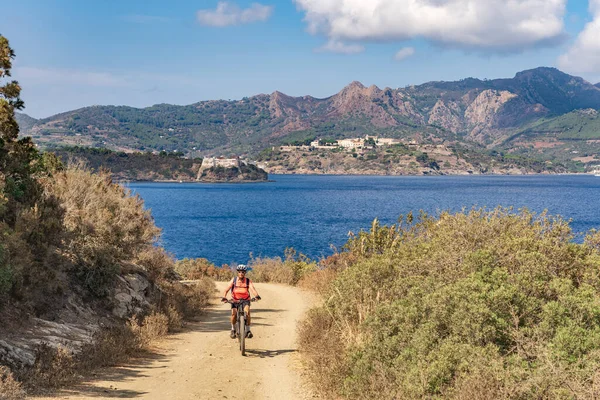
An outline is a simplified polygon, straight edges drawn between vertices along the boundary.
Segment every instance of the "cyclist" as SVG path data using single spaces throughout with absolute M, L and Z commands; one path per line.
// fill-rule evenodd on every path
M 245 336 L 252 339 L 253 335 L 250 329 L 251 318 L 250 315 L 250 300 L 258 300 L 262 299 L 259 295 L 250 279 L 246 277 L 247 268 L 245 264 L 241 264 L 236 267 L 237 272 L 237 276 L 232 279 L 225 290 L 222 298 L 222 302 L 227 302 L 227 294 L 231 289 L 232 298 L 235 302 L 246 301 L 244 308 L 247 315 L 247 322 Z M 231 318 L 231 329 L 230 338 L 236 338 L 235 327 L 237 319 L 237 310 L 236 306 L 233 302 L 231 306 L 232 311 Z M 254 299 L 251 298 L 250 293 L 254 294 Z

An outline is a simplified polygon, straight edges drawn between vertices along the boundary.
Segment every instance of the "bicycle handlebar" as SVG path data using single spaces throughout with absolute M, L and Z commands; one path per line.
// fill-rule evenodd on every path
M 235 301 L 237 300 L 222 298 L 227 300 L 225 301 L 222 300 L 223 303 L 234 304 L 238 303 L 242 301 L 248 301 L 253 302 L 258 301 L 258 299 L 254 297 L 248 300 L 241 300 Z

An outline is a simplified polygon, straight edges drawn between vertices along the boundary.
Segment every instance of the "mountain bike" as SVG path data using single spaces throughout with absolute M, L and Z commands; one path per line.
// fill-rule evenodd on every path
M 235 332 L 238 339 L 240 349 L 242 356 L 246 356 L 245 349 L 246 328 L 247 322 L 247 314 L 245 311 L 245 305 L 250 303 L 256 301 L 256 298 L 252 298 L 251 300 L 244 300 L 238 301 L 232 300 L 228 300 L 227 303 L 235 305 L 237 310 L 237 320 L 235 326 Z

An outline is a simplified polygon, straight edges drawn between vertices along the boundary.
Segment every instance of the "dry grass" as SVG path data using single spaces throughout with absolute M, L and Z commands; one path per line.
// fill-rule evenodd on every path
M 38 346 L 36 353 L 36 359 L 33 366 L 26 376 L 24 381 L 26 386 L 31 389 L 46 388 L 56 388 L 72 382 L 76 379 L 76 359 L 71 351 L 63 347 L 54 348 L 44 343 Z
M 305 276 L 317 270 L 317 264 L 302 253 L 298 253 L 292 248 L 286 248 L 285 253 L 285 261 L 278 257 L 272 258 L 255 258 L 250 261 L 249 266 L 251 267 L 250 276 L 255 282 L 276 283 L 285 284 L 295 286 Z
M 209 303 L 211 297 L 216 290 L 214 282 L 211 278 L 205 277 L 195 282 L 183 284 L 178 282 L 161 281 L 159 284 L 161 288 L 167 295 L 165 299 L 161 301 L 160 309 L 168 315 L 170 314 L 169 308 L 172 308 L 185 318 L 194 318 L 200 315 Z
M 332 328 L 333 318 L 323 310 L 315 308 L 310 310 L 304 320 L 300 322 L 298 329 L 298 342 L 300 350 L 304 355 L 303 359 L 313 387 L 319 394 L 326 398 L 337 391 L 347 373 L 347 369 L 344 364 L 345 344 Z
M 285 265 L 281 258 L 277 257 L 275 258 L 257 258 L 252 260 L 250 264 L 251 270 L 249 276 L 254 282 L 274 283 L 278 283 L 292 285 L 294 280 L 294 274 L 292 270 Z
M 131 323 L 103 329 L 95 334 L 93 342 L 85 346 L 82 350 L 78 358 L 81 367 L 85 370 L 91 370 L 95 368 L 114 365 L 125 360 L 140 349 L 140 341 L 131 328 Z
M 112 182 L 108 172 L 93 173 L 81 165 L 73 165 L 64 171 L 58 172 L 47 182 L 46 189 L 49 194 L 56 197 L 65 211 L 63 222 L 66 230 L 63 251 L 73 264 L 79 267 L 77 274 L 87 288 L 96 295 L 103 296 L 110 290 L 120 262 L 132 260 L 140 253 L 151 249 L 160 232 L 154 224 L 150 211 L 144 209 L 142 199 L 138 196 L 132 196 L 130 192 L 121 186 Z
M 12 374 L 11 370 L 4 366 L 0 366 L 0 400 L 17 400 L 25 398 L 25 392 L 22 387 L 21 383 L 16 380 Z
M 168 320 L 168 332 L 176 332 L 182 329 L 184 325 L 184 321 L 183 316 L 173 305 L 169 305 L 165 310 L 165 314 Z
M 145 316 L 141 324 L 137 322 L 137 319 L 133 317 L 128 321 L 128 325 L 134 334 L 139 344 L 139 349 L 148 349 L 151 343 L 155 340 L 166 335 L 169 330 L 169 319 L 165 314 L 154 312 L 146 317 Z
M 186 279 L 193 280 L 201 279 L 205 277 L 209 277 L 220 281 L 229 279 L 232 272 L 226 265 L 221 267 L 216 266 L 205 258 L 190 259 L 186 259 L 180 260 L 176 262 L 175 267 L 176 272 Z
M 336 278 L 338 273 L 334 270 L 330 269 L 320 269 L 306 275 L 298 282 L 298 286 L 304 289 L 310 290 L 317 294 L 321 296 L 325 295 L 329 289 L 331 284 Z

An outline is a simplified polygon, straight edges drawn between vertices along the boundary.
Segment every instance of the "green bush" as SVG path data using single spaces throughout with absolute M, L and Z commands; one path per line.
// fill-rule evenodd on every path
M 597 234 L 591 233 L 584 244 L 575 244 L 568 223 L 559 218 L 499 208 L 491 211 L 475 210 L 455 214 L 443 213 L 437 219 L 421 214 L 416 223 L 383 228 L 374 222 L 373 230 L 350 239 L 346 251 L 358 253 L 356 261 L 343 270 L 332 283 L 321 312 L 310 314 L 306 326 L 318 314 L 323 331 L 313 335 L 313 344 L 303 346 L 309 358 L 320 339 L 335 336 L 343 343 L 343 350 L 334 352 L 335 361 L 322 366 L 313 376 L 320 387 L 329 388 L 328 395 L 350 398 L 557 398 L 580 398 L 598 390 L 596 371 L 600 370 L 600 257 Z

